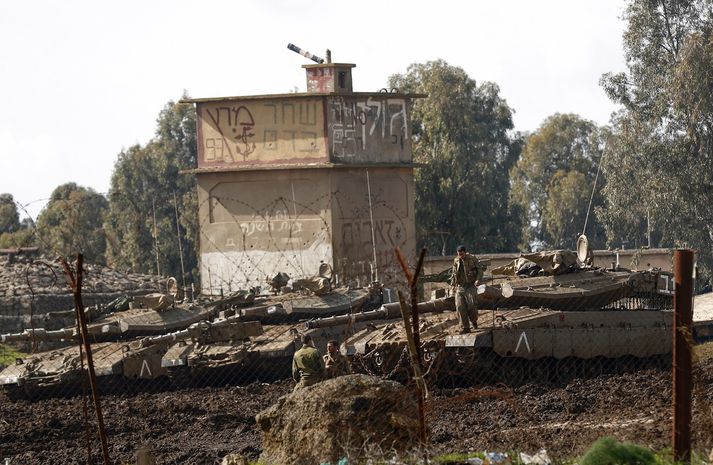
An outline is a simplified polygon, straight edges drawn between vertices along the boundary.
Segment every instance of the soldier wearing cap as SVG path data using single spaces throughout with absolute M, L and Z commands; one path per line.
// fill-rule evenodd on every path
M 325 368 L 323 360 L 315 346 L 309 333 L 302 336 L 302 348 L 297 351 L 293 356 L 292 371 L 293 378 L 297 383 L 294 389 L 295 391 L 307 386 L 314 385 L 323 379 L 325 374 Z
M 452 271 L 451 283 L 455 296 L 456 309 L 461 328 L 461 333 L 470 333 L 470 324 L 472 323 L 474 329 L 477 329 L 477 325 L 476 286 L 482 277 L 482 271 L 478 260 L 474 255 L 467 253 L 465 245 L 459 245 L 457 249 L 457 255 L 454 260 Z
M 326 377 L 331 379 L 340 376 L 350 374 L 351 371 L 348 359 L 339 351 L 339 343 L 335 340 L 329 340 L 327 346 L 327 354 L 323 355 L 326 371 Z

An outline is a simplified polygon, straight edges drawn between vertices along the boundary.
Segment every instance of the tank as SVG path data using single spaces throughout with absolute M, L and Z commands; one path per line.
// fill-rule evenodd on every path
M 418 303 L 422 355 L 426 378 L 435 382 L 471 383 L 486 380 L 514 385 L 529 379 L 561 381 L 578 376 L 596 376 L 607 369 L 620 370 L 633 365 L 662 365 L 671 351 L 673 276 L 660 270 L 633 271 L 617 267 L 609 269 L 591 267 L 586 255 L 563 250 L 524 255 L 507 267 L 490 271 L 477 290 L 478 328 L 469 334 L 460 334 L 453 296 Z M 149 328 L 128 324 L 129 314 L 117 319 L 119 331 L 122 339 L 94 344 L 96 375 L 106 382 L 148 380 L 181 384 L 247 382 L 255 379 L 267 381 L 290 376 L 291 360 L 303 334 L 310 334 L 321 352 L 331 338 L 341 342 L 341 351 L 348 356 L 354 371 L 405 381 L 410 378 L 406 338 L 399 303 L 381 303 L 382 288 L 377 282 L 366 289 L 333 289 L 325 292 L 322 280 L 300 286 L 301 291 L 259 297 L 236 294 L 196 306 L 193 310 L 204 316 L 182 328 Z M 35 354 L 0 372 L 0 383 L 7 390 L 26 396 L 44 388 L 62 388 L 79 378 L 80 370 L 77 346 Z M 42 337 L 68 339 L 70 328 L 55 333 L 47 330 Z M 272 278 L 273 290 L 286 290 L 284 275 Z M 445 271 L 432 281 L 447 281 L 449 272 Z M 97 320 L 94 327 L 107 324 Z
M 179 360 L 192 360 L 185 365 L 198 372 L 204 365 L 213 370 L 227 364 L 230 368 L 241 369 L 243 359 L 263 358 L 270 352 L 263 347 L 266 340 L 275 339 L 275 348 L 283 343 L 291 328 L 301 325 L 300 320 L 358 311 L 378 296 L 378 286 L 366 289 L 339 288 L 322 291 L 318 295 L 308 290 L 256 297 L 253 292 L 241 291 L 226 298 L 191 304 L 170 304 L 166 307 L 159 306 L 160 296 L 150 296 L 114 310 L 98 312 L 89 308 L 85 313 L 94 313 L 88 327 L 92 345 L 95 372 L 101 384 L 108 387 L 127 381 L 164 380 L 171 374 L 172 379 L 179 380 L 184 375 L 169 372 L 178 362 L 171 364 L 173 354 L 180 353 Z M 55 330 L 41 328 L 0 336 L 0 342 L 18 344 L 52 343 L 53 348 L 20 359 L 0 372 L 0 385 L 12 397 L 32 397 L 75 391 L 82 371 L 78 336 L 75 328 L 68 327 Z M 193 360 L 209 360 L 202 364 Z
M 455 311 L 444 311 L 448 301 L 454 310 L 453 299 L 447 300 L 434 311 L 426 307 L 420 308 L 420 336 L 424 369 L 432 381 L 470 382 L 483 379 L 515 385 L 530 379 L 545 381 L 565 381 L 573 377 L 596 376 L 606 370 L 628 369 L 633 366 L 664 365 L 671 352 L 673 274 L 658 270 L 638 271 L 594 268 L 581 261 L 573 251 L 554 251 L 525 255 L 504 268 L 493 270 L 477 288 L 478 328 L 467 334 L 461 334 Z M 368 373 L 404 381 L 409 378 L 409 361 L 403 322 L 399 319 L 373 319 L 371 327 L 354 333 L 343 348 L 351 357 L 353 365 Z

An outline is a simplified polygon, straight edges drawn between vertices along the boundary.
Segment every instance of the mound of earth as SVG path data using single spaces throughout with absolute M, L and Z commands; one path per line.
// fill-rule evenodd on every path
M 336 463 L 343 457 L 358 461 L 376 450 L 400 452 L 412 449 L 418 443 L 419 431 L 416 399 L 402 384 L 370 376 L 357 374 L 335 378 L 294 392 L 279 399 L 277 403 L 256 416 L 256 420 L 263 433 L 263 448 L 260 463 L 279 465 L 302 465 L 328 462 Z

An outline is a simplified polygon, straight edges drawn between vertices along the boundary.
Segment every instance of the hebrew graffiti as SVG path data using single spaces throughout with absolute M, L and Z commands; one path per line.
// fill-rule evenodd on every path
M 394 201 L 392 197 L 403 198 L 400 184 L 390 187 L 378 186 L 373 189 L 373 223 L 370 217 L 368 201 L 359 188 L 361 179 L 357 177 L 339 182 L 345 191 L 316 191 L 314 182 L 305 179 L 277 184 L 267 181 L 261 186 L 257 184 L 246 187 L 242 182 L 243 191 L 238 193 L 238 184 L 225 183 L 214 189 L 204 205 L 213 212 L 205 216 L 201 228 L 201 261 L 212 269 L 211 287 L 218 289 L 222 283 L 223 288 L 242 288 L 263 284 L 265 277 L 283 271 L 294 277 L 312 276 L 321 262 L 331 263 L 343 284 L 356 279 L 365 284 L 376 271 L 383 282 L 391 271 L 398 272 L 393 250 L 396 246 L 407 252 L 414 248 L 413 219 L 405 213 L 401 201 Z
M 208 156 L 214 160 L 217 154 L 216 150 L 220 150 L 220 156 L 224 158 L 227 154 L 231 161 L 234 161 L 231 146 L 234 148 L 236 153 L 245 159 L 256 149 L 256 144 L 253 140 L 254 136 L 253 129 L 255 125 L 255 121 L 252 114 L 249 109 L 242 105 L 240 106 L 223 106 L 212 109 L 206 109 L 206 113 L 217 129 L 220 135 L 218 146 L 216 143 L 216 138 L 209 138 L 206 142 L 206 147 L 211 149 Z M 229 138 L 234 144 L 227 144 Z M 221 117 L 224 123 L 221 126 Z
M 199 166 L 283 163 L 292 159 L 298 161 L 327 157 L 323 136 L 324 130 L 322 101 L 314 99 L 289 100 L 229 101 L 204 103 L 199 106 L 199 151 Z
M 402 98 L 395 98 L 379 99 L 370 97 L 365 100 L 350 99 L 342 98 L 330 101 L 330 125 L 331 147 L 332 154 L 338 158 L 354 157 L 367 150 L 370 145 L 400 152 L 404 151 L 409 132 L 406 105 L 406 100 Z

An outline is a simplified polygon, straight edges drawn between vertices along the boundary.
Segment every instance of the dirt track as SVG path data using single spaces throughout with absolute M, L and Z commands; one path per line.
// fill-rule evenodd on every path
M 650 370 L 621 375 L 574 381 L 563 387 L 530 384 L 512 391 L 495 387 L 435 390 L 427 405 L 433 453 L 516 449 L 532 453 L 543 447 L 554 457 L 571 457 L 584 451 L 597 438 L 608 435 L 633 441 L 659 449 L 667 446 L 670 439 L 671 398 L 670 375 L 664 372 Z M 203 388 L 172 392 L 144 393 L 133 396 L 109 395 L 103 399 L 110 455 L 114 463 L 124 464 L 131 461 L 136 446 L 144 441 L 153 445 L 160 464 L 213 464 L 229 453 L 238 452 L 254 460 L 260 453 L 261 437 L 254 420 L 254 415 L 291 390 L 292 382 L 282 381 L 274 384 L 253 384 L 245 387 Z M 86 445 L 80 398 L 42 400 L 34 403 L 9 401 L 0 396 L 0 459 L 12 456 L 14 464 L 86 464 Z M 709 402 L 713 399 L 713 365 L 708 364 L 698 374 L 695 412 L 710 412 Z M 713 443 L 713 430 L 709 413 L 694 416 L 694 445 L 697 450 L 708 449 Z M 92 443 L 96 463 L 101 463 L 99 441 L 93 436 Z

